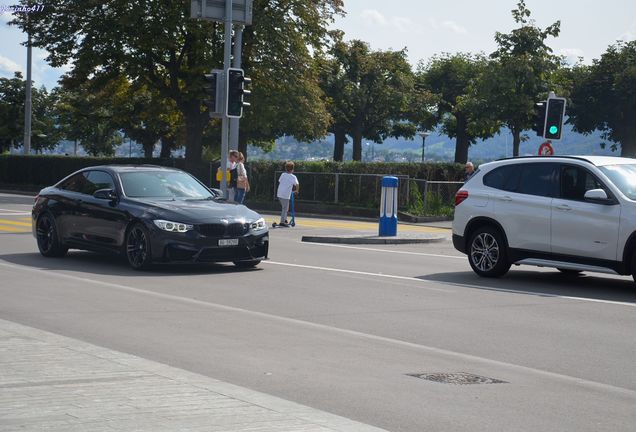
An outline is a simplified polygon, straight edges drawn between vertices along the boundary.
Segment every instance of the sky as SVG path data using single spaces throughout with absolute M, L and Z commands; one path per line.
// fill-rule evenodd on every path
M 398 49 L 407 48 L 409 59 L 413 65 L 434 55 L 444 52 L 478 52 L 491 53 L 495 48 L 494 35 L 496 31 L 506 32 L 515 27 L 510 11 L 515 7 L 517 0 L 448 0 L 444 1 L 414 0 L 344 0 L 346 13 L 345 17 L 338 17 L 332 27 L 344 30 L 346 39 L 360 39 L 369 42 L 373 49 Z M 538 25 L 543 28 L 561 19 L 561 35 L 548 42 L 556 53 L 564 55 L 573 63 L 581 56 L 587 64 L 602 54 L 609 45 L 619 40 L 636 40 L 636 0 L 527 0 L 526 3 Z M 15 71 L 26 72 L 26 50 L 21 44 L 27 38 L 17 28 L 6 25 L 11 16 L 8 12 L 2 12 L 2 6 L 13 5 L 14 1 L 0 0 L 0 77 L 11 77 Z M 51 68 L 45 61 L 47 52 L 34 48 L 33 78 L 37 86 L 53 87 L 64 70 Z

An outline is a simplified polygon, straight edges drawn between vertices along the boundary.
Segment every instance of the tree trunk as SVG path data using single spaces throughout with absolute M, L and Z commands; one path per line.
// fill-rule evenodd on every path
M 362 161 L 362 132 L 361 125 L 354 125 L 352 137 L 353 143 L 353 157 L 352 157 L 354 161 Z
M 521 139 L 520 134 L 521 136 L 521 132 L 520 128 L 513 127 L 511 130 L 512 131 L 513 139 L 513 157 L 518 157 L 520 148 Z
M 334 147 L 333 160 L 339 162 L 343 161 L 344 157 L 344 149 L 346 141 L 346 135 L 344 131 L 340 130 L 336 130 L 334 134 Z
M 154 146 L 154 142 L 151 143 L 149 142 L 145 143 L 143 143 L 144 155 L 144 157 L 148 159 L 153 157 Z
M 244 155 L 246 162 L 248 158 L 248 153 L 247 151 L 248 145 L 246 137 L 245 139 L 245 134 L 241 134 L 239 131 L 238 150 Z
M 161 146 L 160 157 L 163 158 L 170 158 L 171 156 L 171 151 L 174 146 L 175 141 L 175 137 L 162 137 L 161 140 Z
M 187 170 L 196 170 L 200 166 L 202 155 L 202 134 L 206 123 L 209 119 L 207 113 L 201 113 L 199 107 L 199 102 L 195 101 L 187 104 L 182 111 L 184 117 L 186 133 L 186 151 L 185 156 Z
M 621 156 L 625 157 L 636 158 L 636 127 L 632 127 L 623 134 L 623 138 L 621 141 Z
M 467 123 L 465 118 L 461 115 L 456 115 L 457 120 L 456 133 L 455 163 L 459 163 L 464 164 L 468 161 L 468 149 L 470 144 L 467 131 Z

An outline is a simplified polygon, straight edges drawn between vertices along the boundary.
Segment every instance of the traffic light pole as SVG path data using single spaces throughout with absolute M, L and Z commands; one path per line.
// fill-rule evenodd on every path
M 222 120 L 221 159 L 221 189 L 225 197 L 227 197 L 227 166 L 229 147 L 228 137 L 229 129 L 229 119 L 227 116 L 227 104 L 224 104 Z M 224 70 L 226 73 L 231 64 L 232 20 L 232 0 L 225 0 L 225 4 L 224 39 Z M 228 84 L 228 80 L 224 79 L 226 87 Z
M 235 31 L 234 38 L 233 60 L 232 68 L 241 68 L 242 56 L 242 43 L 243 25 L 238 25 Z M 240 118 L 230 118 L 229 144 L 229 148 L 233 150 L 238 150 L 239 130 L 239 126 Z

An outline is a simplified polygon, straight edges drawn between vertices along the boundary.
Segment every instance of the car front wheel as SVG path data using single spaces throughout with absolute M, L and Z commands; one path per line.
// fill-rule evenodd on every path
M 151 254 L 150 237 L 146 228 L 141 223 L 137 223 L 128 230 L 126 237 L 126 251 L 125 255 L 130 266 L 136 270 L 140 270 L 148 268 L 151 263 Z
M 498 277 L 507 273 L 511 265 L 507 257 L 507 250 L 503 237 L 499 231 L 492 227 L 487 226 L 479 228 L 471 234 L 468 250 L 468 257 L 470 265 L 474 272 L 480 276 L 487 277 Z

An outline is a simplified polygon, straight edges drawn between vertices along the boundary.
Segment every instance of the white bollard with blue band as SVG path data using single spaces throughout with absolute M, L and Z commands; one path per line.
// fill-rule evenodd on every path
M 398 206 L 398 178 L 393 176 L 386 176 L 382 178 L 380 214 L 379 227 L 379 236 L 397 236 L 397 228 L 398 220 L 397 216 Z

